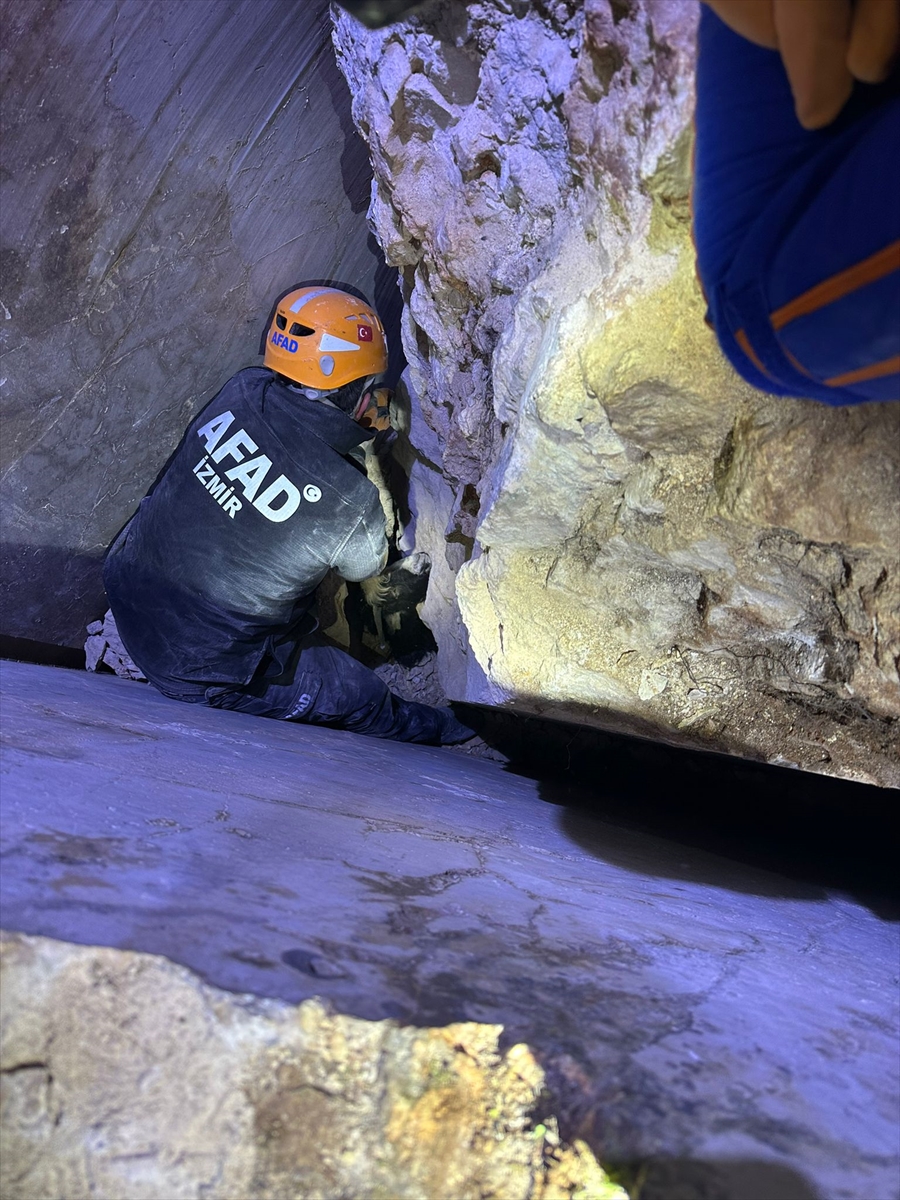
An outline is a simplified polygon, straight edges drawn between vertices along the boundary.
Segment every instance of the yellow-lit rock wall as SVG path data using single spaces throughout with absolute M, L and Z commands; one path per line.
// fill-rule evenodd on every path
M 894 503 L 898 479 L 898 411 L 895 405 L 839 410 L 763 396 L 734 376 L 706 324 L 689 245 L 685 239 L 646 272 L 663 275 L 607 319 L 594 303 L 572 312 L 525 398 L 530 432 L 511 457 L 498 497 L 478 528 L 482 554 L 462 566 L 457 577 L 457 595 L 473 652 L 490 680 L 518 703 L 670 738 L 869 779 L 894 779 L 892 735 L 900 706 L 896 662 L 900 649 L 900 614 L 896 562 L 900 523 Z
M 839 409 L 761 394 L 735 376 L 706 324 L 690 244 L 689 175 L 695 5 L 673 0 L 610 0 L 514 6 L 485 0 L 464 7 L 432 3 L 407 22 L 371 34 L 347 16 L 336 19 L 337 57 L 352 90 L 354 119 L 369 144 L 375 178 L 369 217 L 390 261 L 401 267 L 408 386 L 413 400 L 410 461 L 413 517 L 405 545 L 430 553 L 434 567 L 423 613 L 438 642 L 441 680 L 450 697 L 503 704 L 878 783 L 900 785 L 897 720 L 900 715 L 900 407 L 886 403 Z

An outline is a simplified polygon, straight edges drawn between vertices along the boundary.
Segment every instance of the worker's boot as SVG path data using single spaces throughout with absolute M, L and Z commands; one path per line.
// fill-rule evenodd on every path
M 434 710 L 445 717 L 445 723 L 441 732 L 440 745 L 456 745 L 468 741 L 476 736 L 475 731 L 464 724 L 457 718 L 449 706 L 443 706 Z
M 471 739 L 476 734 L 456 718 L 449 706 L 435 707 L 401 699 L 395 695 L 393 699 L 394 723 L 395 732 L 388 735 L 400 740 L 435 745 L 456 745 Z

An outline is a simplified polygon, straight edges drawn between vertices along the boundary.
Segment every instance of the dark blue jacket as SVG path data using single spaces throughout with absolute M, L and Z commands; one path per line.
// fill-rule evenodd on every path
M 315 626 L 309 612 L 316 587 L 330 567 L 349 580 L 360 580 L 383 570 L 387 554 L 383 513 L 376 488 L 348 454 L 372 436 L 345 414 L 280 384 L 267 368 L 248 368 L 235 375 L 197 416 L 130 522 L 110 547 L 104 567 L 104 581 L 111 608 L 126 649 L 151 682 L 170 697 L 202 700 L 208 687 L 248 683 L 265 657 L 275 675 L 285 665 L 297 638 Z

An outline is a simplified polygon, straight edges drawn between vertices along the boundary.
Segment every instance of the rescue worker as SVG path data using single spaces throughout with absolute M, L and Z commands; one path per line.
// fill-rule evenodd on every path
M 377 737 L 434 744 L 455 744 L 474 736 L 449 710 L 406 701 L 393 695 L 375 673 L 313 633 L 317 624 L 311 613 L 316 588 L 330 567 L 348 581 L 360 581 L 384 571 L 387 560 L 386 514 L 376 486 L 368 479 L 363 461 L 374 432 L 365 426 L 376 383 L 387 366 L 387 348 L 380 318 L 368 304 L 336 287 L 306 286 L 290 292 L 277 305 L 266 339 L 263 367 L 249 367 L 234 375 L 195 419 L 132 518 L 111 545 L 104 566 L 104 580 L 112 613 L 125 648 L 153 685 L 170 698 L 271 717 L 339 728 Z

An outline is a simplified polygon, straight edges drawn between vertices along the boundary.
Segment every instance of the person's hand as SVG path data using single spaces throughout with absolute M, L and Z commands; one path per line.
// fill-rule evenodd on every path
M 732 30 L 756 44 L 780 51 L 793 93 L 798 120 L 807 130 L 824 127 L 836 118 L 852 92 L 854 79 L 871 84 L 884 81 L 900 48 L 900 0 L 809 0 L 704 0 Z

